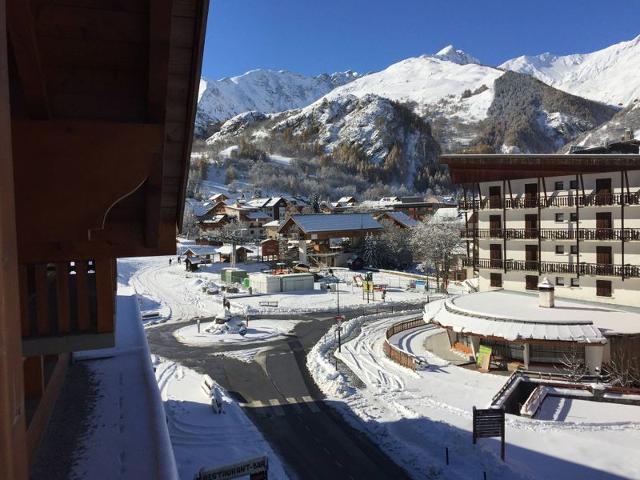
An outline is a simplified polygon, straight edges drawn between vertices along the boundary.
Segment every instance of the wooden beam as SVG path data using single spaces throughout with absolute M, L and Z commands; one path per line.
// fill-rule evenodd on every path
M 26 436 L 21 341 L 20 302 L 19 285 L 14 183 L 13 176 L 14 163 L 12 152 L 8 68 L 7 62 L 8 54 L 5 0 L 0 0 L 0 206 L 0 285 L 0 478 L 23 480 L 28 478 L 26 447 Z
M 195 0 L 195 23 L 193 33 L 193 46 L 191 50 L 191 56 L 190 81 L 188 98 L 189 98 L 187 113 L 185 120 L 186 124 L 185 140 L 182 153 L 180 160 L 182 185 L 180 187 L 178 199 L 177 223 L 178 229 L 182 229 L 182 224 L 186 194 L 191 147 L 194 130 L 194 123 L 195 119 L 201 74 L 201 69 L 209 5 L 209 0 Z
M 31 2 L 24 0 L 8 0 L 7 15 L 10 44 L 13 51 L 22 90 L 30 117 L 36 119 L 48 119 L 51 115 L 50 105 L 40 59 L 40 55 L 35 30 L 35 23 L 31 8 Z
M 158 125 L 52 121 L 48 122 L 22 122 L 14 121 L 12 127 L 15 162 L 14 176 L 17 196 L 18 232 L 21 243 L 57 242 L 61 248 L 74 242 L 91 241 L 92 233 L 105 228 L 108 213 L 113 206 L 139 188 L 152 173 L 153 158 L 162 150 L 162 128 Z M 139 213 L 140 226 L 144 223 L 144 212 Z M 29 264 L 29 260 L 21 256 L 20 261 Z
M 156 0 L 150 2 L 149 23 L 149 44 L 148 67 L 148 89 L 147 96 L 149 120 L 153 122 L 164 122 L 166 111 L 168 78 L 169 72 L 169 54 L 171 43 L 171 31 L 172 21 L 171 17 L 173 0 Z

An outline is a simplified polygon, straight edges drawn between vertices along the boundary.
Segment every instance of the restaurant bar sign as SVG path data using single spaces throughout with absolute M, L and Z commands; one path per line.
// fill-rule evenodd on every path
M 210 470 L 202 470 L 194 476 L 194 480 L 227 480 L 249 475 L 251 480 L 267 480 L 268 468 L 268 459 L 266 456 L 256 458 L 219 468 Z

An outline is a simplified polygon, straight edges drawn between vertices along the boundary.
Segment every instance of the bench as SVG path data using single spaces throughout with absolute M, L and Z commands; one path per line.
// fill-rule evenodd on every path
M 278 301 L 260 301 L 258 306 L 271 307 L 277 308 L 278 306 Z

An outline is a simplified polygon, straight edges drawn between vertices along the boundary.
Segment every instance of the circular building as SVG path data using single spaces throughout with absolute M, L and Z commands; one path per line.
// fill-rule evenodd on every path
M 640 314 L 616 309 L 608 305 L 554 300 L 553 289 L 541 288 L 539 296 L 502 290 L 470 294 L 447 299 L 438 307 L 428 304 L 425 308 L 425 321 L 439 325 L 447 330 L 451 347 L 478 360 L 481 348 L 495 359 L 508 363 L 524 364 L 525 369 L 535 365 L 563 364 L 569 359 L 583 362 L 590 373 L 597 373 L 603 363 L 610 360 L 613 348 L 636 348 L 640 340 Z

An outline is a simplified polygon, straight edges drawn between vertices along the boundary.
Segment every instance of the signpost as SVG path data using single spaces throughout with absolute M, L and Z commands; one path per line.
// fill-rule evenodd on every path
M 216 469 L 208 470 L 201 469 L 200 472 L 195 475 L 194 480 L 228 480 L 243 476 L 249 475 L 250 480 L 268 480 L 268 458 L 265 456 L 255 458 Z
M 474 405 L 473 410 L 473 444 L 476 444 L 477 438 L 501 437 L 501 459 L 505 461 L 505 412 L 503 408 L 499 409 L 477 409 Z

